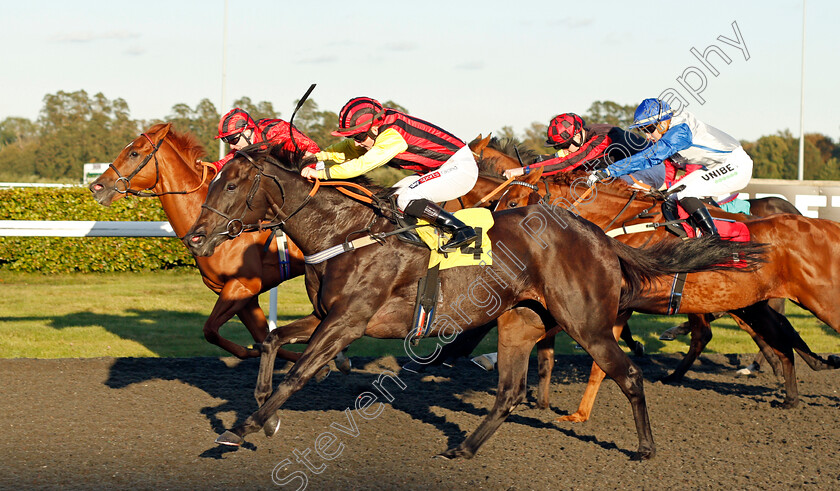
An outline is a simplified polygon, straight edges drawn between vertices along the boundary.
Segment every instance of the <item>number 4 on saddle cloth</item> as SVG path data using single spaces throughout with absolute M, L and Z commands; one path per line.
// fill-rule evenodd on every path
M 434 314 L 439 300 L 439 281 L 438 274 L 440 270 L 461 266 L 492 266 L 492 251 L 488 231 L 495 224 L 490 210 L 483 208 L 470 208 L 454 212 L 455 216 L 467 225 L 473 227 L 479 238 L 470 246 L 465 246 L 459 251 L 443 253 L 439 248 L 449 240 L 448 234 L 432 226 L 422 219 L 418 221 L 419 226 L 416 231 L 422 241 L 431 249 L 428 274 L 419 280 L 417 297 L 412 327 L 411 342 L 414 346 L 431 331 L 434 320 Z

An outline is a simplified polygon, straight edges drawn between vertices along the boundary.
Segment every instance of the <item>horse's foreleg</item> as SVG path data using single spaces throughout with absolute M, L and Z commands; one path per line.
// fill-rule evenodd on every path
M 261 407 L 241 424 L 219 436 L 215 442 L 219 444 L 237 446 L 241 444 L 245 435 L 258 431 L 271 421 L 279 407 L 293 394 L 299 390 L 328 362 L 332 359 L 346 346 L 363 335 L 366 327 L 366 320 L 357 316 L 347 315 L 346 309 L 334 308 L 309 339 L 309 344 L 298 361 L 292 367 L 287 375 Z M 277 429 L 264 428 L 266 432 Z
M 475 431 L 468 436 L 459 446 L 448 450 L 439 456 L 451 459 L 460 457 L 471 458 L 480 447 L 489 439 L 515 407 L 524 400 L 527 383 L 527 369 L 531 350 L 537 341 L 545 332 L 542 323 L 532 324 L 518 317 L 505 323 L 499 322 L 498 363 L 499 382 L 496 399 L 493 407 Z
M 712 332 L 710 326 L 711 316 L 707 314 L 705 315 L 688 315 L 689 323 L 691 327 L 691 340 L 689 350 L 673 372 L 662 379 L 662 382 L 671 383 L 681 380 L 685 374 L 712 338 Z
M 260 355 L 258 350 L 246 348 L 223 337 L 218 333 L 221 327 L 236 314 L 248 304 L 253 296 L 240 296 L 240 298 L 235 298 L 229 294 L 230 290 L 235 290 L 239 288 L 230 285 L 234 282 L 228 282 L 223 289 L 218 298 L 209 317 L 205 322 L 203 329 L 204 336 L 207 341 L 220 347 L 241 359 L 256 357 Z
M 259 300 L 258 296 L 253 296 L 247 304 L 247 305 L 238 311 L 237 315 L 249 331 L 255 342 L 262 343 L 265 339 L 269 332 L 267 320 L 263 311 L 259 304 Z M 278 348 L 276 354 L 282 359 L 294 362 L 299 359 L 300 353 Z
M 577 410 L 575 413 L 556 418 L 556 421 L 584 422 L 589 419 L 600 386 L 605 377 L 605 373 L 597 364 L 593 362 L 588 383 Z M 613 335 L 617 341 L 623 333 L 624 327 L 629 316 L 624 317 L 620 316 L 613 328 Z
M 314 315 L 310 315 L 279 327 L 270 333 L 266 339 L 260 345 L 261 357 L 260 366 L 255 389 L 255 398 L 258 404 L 262 406 L 273 390 L 273 373 L 276 357 L 282 345 L 308 341 L 320 321 Z M 299 359 L 301 354 L 295 353 Z

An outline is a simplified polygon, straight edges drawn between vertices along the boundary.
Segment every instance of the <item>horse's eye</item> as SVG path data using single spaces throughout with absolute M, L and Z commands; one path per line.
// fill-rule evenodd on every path
M 516 201 L 509 201 L 508 204 L 508 208 L 516 208 L 518 204 L 518 202 Z
M 226 187 L 226 188 L 228 191 L 232 191 L 236 189 L 236 185 L 232 183 L 228 183 Z
M 139 156 L 138 152 L 134 151 L 133 150 L 130 154 L 131 157 L 137 157 Z

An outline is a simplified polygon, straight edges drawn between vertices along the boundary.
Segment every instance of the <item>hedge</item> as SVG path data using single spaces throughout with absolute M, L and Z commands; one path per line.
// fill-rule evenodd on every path
M 46 274 L 72 272 L 144 271 L 194 266 L 194 260 L 180 241 L 173 238 L 95 237 L 0 237 L 0 270 L 38 272 Z M 110 207 L 101 206 L 93 198 L 89 190 L 83 187 L 73 188 L 19 188 L 0 191 L 0 220 L 159 221 L 167 221 L 158 199 L 130 197 L 118 200 Z

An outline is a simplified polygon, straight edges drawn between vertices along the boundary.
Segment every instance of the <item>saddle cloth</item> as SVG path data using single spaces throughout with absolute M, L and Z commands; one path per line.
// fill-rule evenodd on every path
M 740 222 L 723 219 L 713 218 L 716 227 L 722 239 L 724 239 L 736 242 L 746 242 L 750 240 L 750 231 L 744 223 Z M 695 227 L 690 222 L 684 222 L 681 224 L 690 239 L 697 236 Z M 678 210 L 679 218 L 686 219 L 690 216 L 679 205 Z
M 449 234 L 441 232 L 431 225 L 418 227 L 416 231 L 420 237 L 431 249 L 429 269 L 440 263 L 440 270 L 461 266 L 484 265 L 492 265 L 491 243 L 488 234 L 489 229 L 493 226 L 494 222 L 491 210 L 483 208 L 469 208 L 454 212 L 455 216 L 466 224 L 475 228 L 481 228 L 481 235 L 479 239 L 468 247 L 476 247 L 480 239 L 481 252 L 476 259 L 476 255 L 473 251 L 466 253 L 459 251 L 444 253 L 438 252 L 439 245 L 445 244 L 449 239 Z M 429 223 L 421 219 L 418 223 L 423 224 Z

